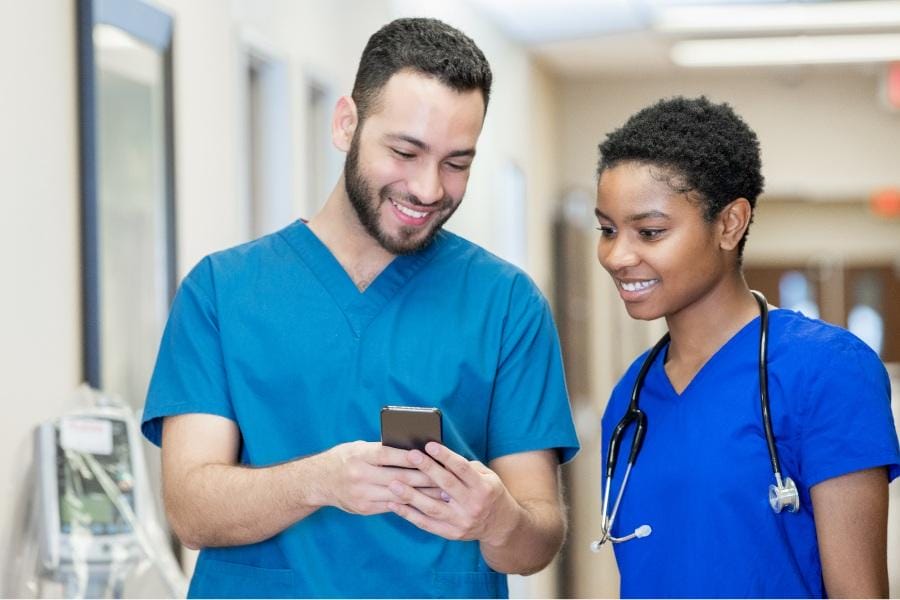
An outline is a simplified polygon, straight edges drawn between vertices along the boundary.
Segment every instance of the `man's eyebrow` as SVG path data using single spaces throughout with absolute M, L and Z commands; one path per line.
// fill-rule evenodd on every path
M 445 158 L 466 157 L 474 157 L 476 153 L 474 147 L 469 149 L 463 149 L 450 152 Z
M 630 215 L 624 220 L 627 222 L 633 222 L 640 221 L 645 219 L 654 218 L 670 219 L 669 215 L 659 210 L 651 210 L 641 213 Z M 599 219 L 604 219 L 612 221 L 612 219 L 595 207 L 594 211 L 595 215 Z
M 386 134 L 385 137 L 394 141 L 401 141 L 412 145 L 426 152 L 431 150 L 430 146 L 421 140 L 404 134 Z
M 411 136 L 403 134 L 387 134 L 385 137 L 390 140 L 401 141 L 412 145 L 420 149 L 425 152 L 430 152 L 431 148 L 430 145 L 421 140 Z M 468 149 L 462 149 L 453 151 L 448 154 L 446 158 L 461 157 L 474 157 L 476 152 L 474 148 L 470 148 Z

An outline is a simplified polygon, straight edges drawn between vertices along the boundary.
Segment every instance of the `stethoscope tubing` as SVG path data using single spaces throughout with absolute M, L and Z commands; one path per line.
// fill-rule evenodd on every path
M 759 374 L 760 397 L 763 425 L 773 473 L 780 482 L 781 476 L 780 462 L 772 426 L 768 393 L 768 359 L 767 355 L 768 337 L 768 304 L 766 298 L 759 292 L 752 290 L 751 291 L 760 308 L 760 333 L 758 366 Z
M 668 331 L 653 347 L 639 370 L 632 391 L 628 408 L 622 418 L 617 424 L 610 437 L 605 468 L 605 488 L 603 495 L 601 527 L 603 536 L 592 544 L 592 549 L 596 551 L 605 541 L 621 542 L 648 535 L 651 527 L 643 525 L 630 534 L 619 538 L 612 536 L 611 532 L 628 479 L 641 449 L 647 429 L 647 416 L 640 408 L 639 399 L 647 373 L 661 351 L 671 341 Z M 785 508 L 795 513 L 799 506 L 799 497 L 794 483 L 789 477 L 783 483 L 781 469 L 771 419 L 768 390 L 768 304 L 764 295 L 757 291 L 750 290 L 759 307 L 760 317 L 760 331 L 758 364 L 762 420 L 771 466 L 776 482 L 776 486 L 770 486 L 770 501 L 776 514 Z M 625 431 L 632 423 L 636 424 L 625 473 L 617 494 L 612 513 L 608 512 L 611 485 L 620 450 L 619 446 Z M 776 500 L 771 499 L 774 493 Z

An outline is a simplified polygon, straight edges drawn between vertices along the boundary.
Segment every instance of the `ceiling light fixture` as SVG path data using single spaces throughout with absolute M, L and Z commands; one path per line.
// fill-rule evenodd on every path
M 819 32 L 823 31 L 897 28 L 900 24 L 900 0 L 860 0 L 848 1 L 805 3 L 702 6 L 660 6 L 654 11 L 653 26 L 657 31 L 682 34 L 775 31 Z
M 685 40 L 673 45 L 669 56 L 676 65 L 688 67 L 718 67 L 824 64 L 877 63 L 900 60 L 900 34 L 870 34 L 858 35 L 805 36 L 729 39 Z

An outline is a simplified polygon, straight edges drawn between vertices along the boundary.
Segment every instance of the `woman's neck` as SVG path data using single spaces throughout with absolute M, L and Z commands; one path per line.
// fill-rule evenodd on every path
M 740 330 L 759 315 L 759 308 L 741 273 L 737 273 L 723 281 L 698 300 L 677 312 L 666 317 L 671 339 L 667 361 L 674 361 L 689 365 L 696 364 L 700 366 Z

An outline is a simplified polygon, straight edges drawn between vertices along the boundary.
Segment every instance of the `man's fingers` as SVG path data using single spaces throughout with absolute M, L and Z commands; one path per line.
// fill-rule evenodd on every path
M 464 483 L 455 475 L 429 456 L 417 450 L 412 450 L 409 454 L 409 464 L 414 467 L 419 471 L 425 474 L 433 481 L 433 485 L 439 487 L 447 492 L 456 499 L 461 500 L 465 498 L 467 493 L 467 489 Z
M 396 496 L 396 500 L 414 507 L 423 514 L 433 519 L 444 521 L 448 521 L 454 516 L 454 512 L 444 500 L 440 498 L 434 498 L 416 489 L 395 481 L 388 486 L 389 490 Z
M 386 446 L 378 442 L 371 442 L 369 445 L 370 450 L 368 454 L 367 462 L 371 464 L 381 466 L 404 467 L 408 468 L 410 466 L 407 456 L 410 451 Z
M 438 500 L 444 502 L 450 502 L 450 496 L 440 488 L 434 487 L 417 487 L 418 491 L 435 500 Z
M 341 507 L 345 511 L 357 514 L 368 515 L 374 515 L 392 511 L 388 506 L 388 503 L 397 502 L 397 497 L 385 486 L 370 485 L 359 488 L 353 496 L 347 498 Z
M 425 449 L 427 454 L 434 460 L 442 464 L 445 469 L 453 474 L 468 487 L 473 487 L 479 484 L 481 480 L 481 476 L 478 471 L 474 468 L 470 461 L 446 447 L 435 442 L 429 442 Z
M 383 501 L 375 501 L 370 503 L 368 509 L 365 514 L 368 515 L 374 515 L 381 514 L 389 512 L 393 512 L 390 506 L 393 502 Z
M 440 463 L 449 471 L 457 477 L 468 487 L 476 485 L 480 482 L 480 475 L 475 469 L 470 461 L 446 447 L 440 444 L 433 442 L 427 444 L 425 449 L 427 454 Z
M 411 487 L 420 488 L 435 487 L 435 483 L 428 474 L 416 469 L 392 467 L 374 467 L 373 476 L 374 482 L 387 487 L 393 481 L 399 481 Z
M 419 528 L 444 538 L 452 540 L 460 539 L 456 529 L 452 526 L 444 522 L 429 517 L 410 505 L 393 502 L 388 504 L 388 508 L 396 514 L 408 521 Z

